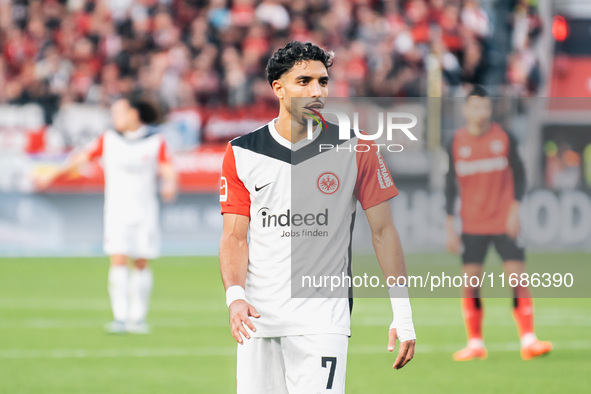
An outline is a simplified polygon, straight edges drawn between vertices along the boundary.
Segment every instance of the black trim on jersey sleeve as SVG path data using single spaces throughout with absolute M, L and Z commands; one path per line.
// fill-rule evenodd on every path
M 453 156 L 453 145 L 455 138 L 447 145 L 447 151 L 449 162 L 448 171 L 446 175 L 445 187 L 446 207 L 446 211 L 448 215 L 453 215 L 455 202 L 457 195 L 457 183 L 455 168 L 455 164 Z
M 508 136 L 509 142 L 509 156 L 508 154 L 509 165 L 513 173 L 514 191 L 515 200 L 520 201 L 523 199 L 525 192 L 526 186 L 525 171 L 523 163 L 521 159 L 517 150 L 517 140 L 508 132 L 506 132 Z

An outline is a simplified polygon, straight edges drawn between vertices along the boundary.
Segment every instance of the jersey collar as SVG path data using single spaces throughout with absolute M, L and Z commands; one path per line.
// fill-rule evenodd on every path
M 145 136 L 148 132 L 148 128 L 144 125 L 134 131 L 128 131 L 122 134 L 123 137 L 128 140 L 137 140 Z
M 305 138 L 295 143 L 295 144 L 281 136 L 275 128 L 275 124 L 278 119 L 279 118 L 275 118 L 268 123 L 268 126 L 271 136 L 281 145 L 292 151 L 296 151 L 308 145 L 312 142 L 317 139 L 321 131 L 321 127 L 317 126 L 312 135 L 313 139 L 309 140 Z

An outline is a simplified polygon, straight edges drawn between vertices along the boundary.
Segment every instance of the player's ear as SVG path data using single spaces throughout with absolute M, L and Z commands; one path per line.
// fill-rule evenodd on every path
M 273 81 L 272 86 L 273 91 L 275 94 L 279 99 L 283 99 L 285 95 L 284 87 L 282 83 L 278 78 L 277 80 Z
M 135 121 L 140 119 L 140 113 L 138 109 L 133 107 L 130 107 L 129 112 L 130 117 Z
M 462 118 L 467 119 L 468 111 L 468 103 L 466 100 L 461 107 Z
M 138 109 L 131 107 L 129 112 L 128 113 L 128 121 L 131 123 L 138 123 L 136 122 L 144 123 L 141 121 L 141 117 Z
M 487 112 L 489 117 L 492 116 L 494 104 L 493 105 L 492 99 L 488 98 L 487 103 Z

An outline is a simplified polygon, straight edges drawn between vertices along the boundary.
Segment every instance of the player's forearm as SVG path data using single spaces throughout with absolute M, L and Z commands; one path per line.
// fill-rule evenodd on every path
M 517 142 L 511 135 L 509 138 L 510 145 L 509 148 L 509 165 L 511 169 L 513 176 L 514 192 L 514 196 L 515 200 L 520 201 L 522 200 L 525 194 L 526 186 L 526 181 L 525 170 L 523 162 L 517 150 Z
M 161 165 L 160 168 L 160 173 L 163 182 L 173 185 L 176 185 L 178 182 L 178 174 L 174 167 L 169 164 L 165 164 L 167 165 Z
M 454 220 L 454 216 L 452 215 L 447 215 L 445 224 L 446 230 L 446 231 L 455 233 Z
M 402 246 L 398 232 L 394 226 L 387 226 L 380 230 L 372 234 L 372 240 L 377 259 L 380 266 L 385 277 L 398 277 L 402 276 L 406 277 L 407 273 L 405 260 Z
M 457 195 L 457 189 L 455 168 L 454 164 L 453 155 L 453 151 L 450 144 L 447 151 L 449 158 L 449 168 L 445 180 L 445 191 L 446 203 L 445 208 L 448 215 L 453 215 L 455 202 Z
M 219 259 L 220 261 L 220 269 L 223 283 L 226 290 L 231 286 L 238 286 L 245 287 L 248 265 L 248 244 L 246 238 L 239 237 L 230 232 L 223 234 L 220 243 Z
M 395 227 L 392 225 L 383 228 L 373 233 L 373 243 L 379 263 L 386 278 L 395 277 L 398 284 L 401 276 L 407 277 L 405 260 L 399 236 Z M 389 328 L 396 330 L 396 335 L 401 342 L 415 340 L 416 336 L 412 319 L 412 313 L 407 286 L 393 286 L 388 289 L 393 315 L 393 320 Z M 390 351 L 394 349 L 393 345 L 389 345 Z
M 445 196 L 446 200 L 445 207 L 446 213 L 449 215 L 453 215 L 454 211 L 454 207 L 457 195 L 457 187 L 455 183 L 455 179 L 446 181 Z
M 72 171 L 76 170 L 79 166 L 88 161 L 88 155 L 83 152 L 73 152 L 68 158 L 63 165 L 62 165 L 52 173 L 52 180 L 53 180 Z

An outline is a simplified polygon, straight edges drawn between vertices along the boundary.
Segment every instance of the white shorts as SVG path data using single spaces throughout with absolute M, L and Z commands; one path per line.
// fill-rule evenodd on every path
M 160 247 L 160 233 L 157 225 L 147 225 L 122 225 L 105 227 L 104 238 L 104 252 L 108 255 L 124 255 L 133 258 L 137 258 L 154 259 L 159 257 Z
M 319 393 L 344 394 L 348 343 L 348 336 L 341 334 L 315 334 L 309 335 L 245 339 L 243 345 L 238 345 L 237 358 L 237 394 L 315 394 Z

